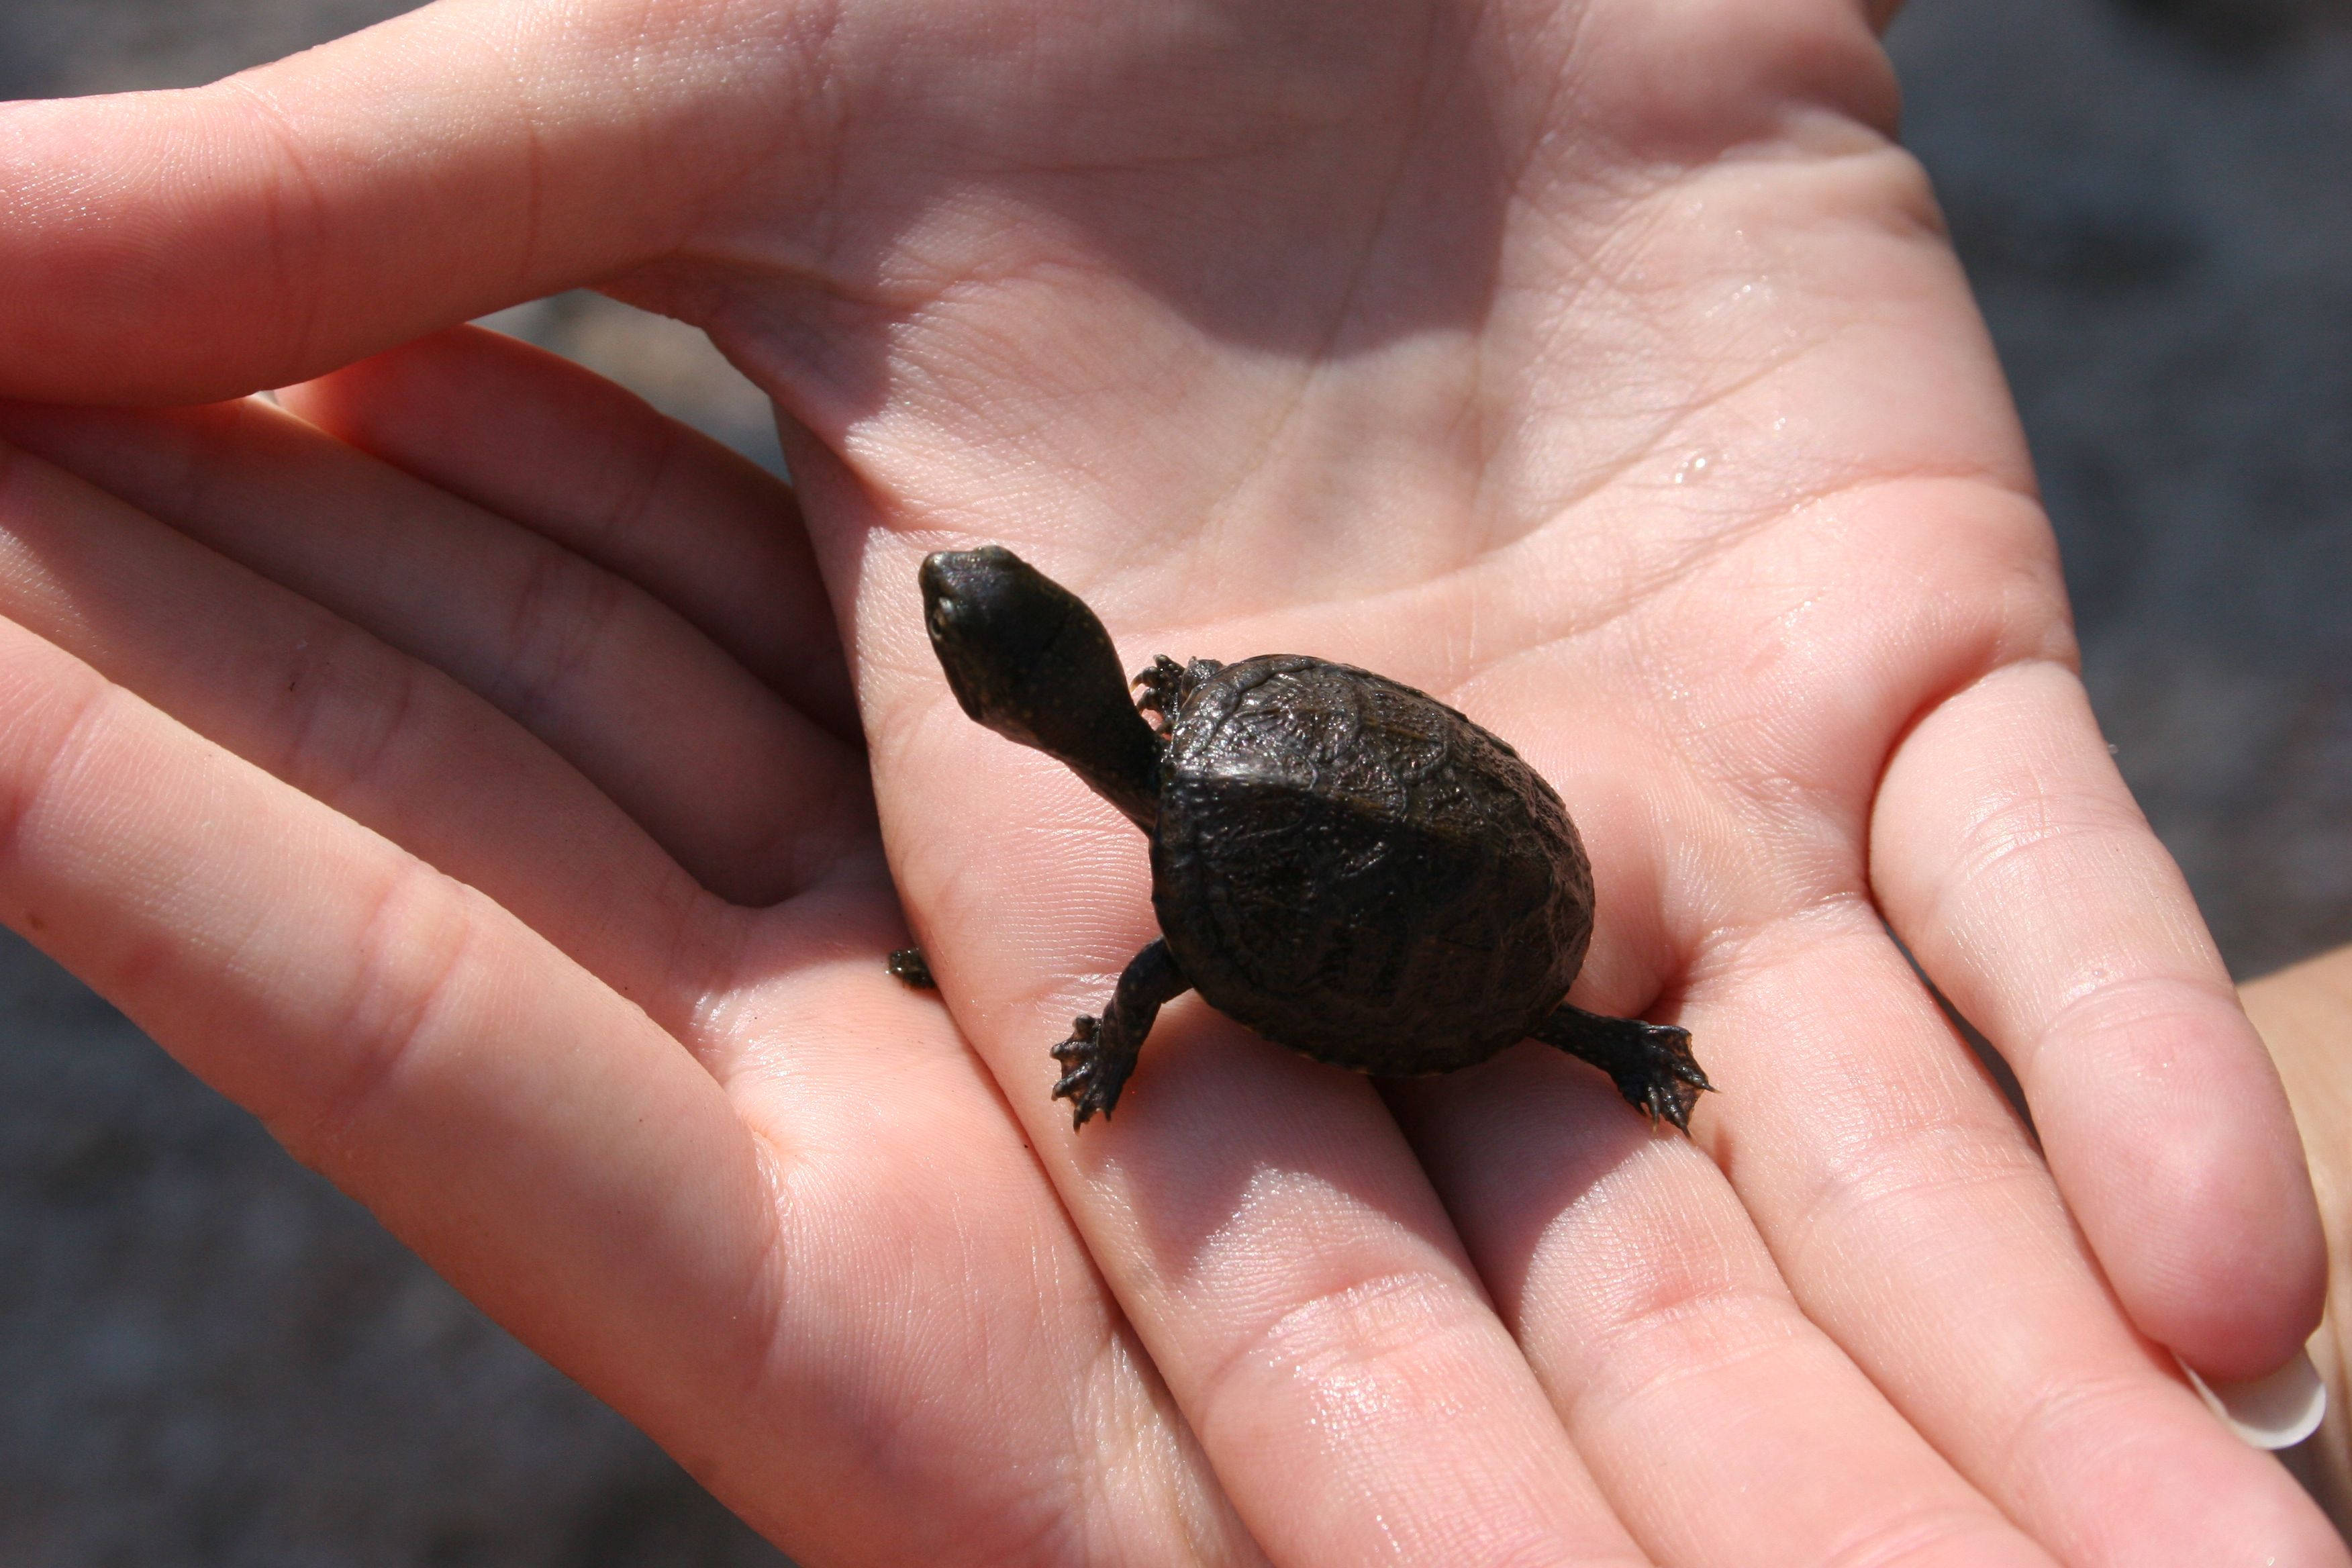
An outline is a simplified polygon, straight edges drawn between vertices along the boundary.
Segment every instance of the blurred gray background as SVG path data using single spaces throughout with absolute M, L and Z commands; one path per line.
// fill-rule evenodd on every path
M 2235 971 L 2246 977 L 2352 937 L 2352 0 L 1915 0 L 1890 37 L 1907 89 L 1906 139 L 1933 172 L 2022 405 L 2068 565 L 2095 700 L 2130 782 L 2186 870 Z M 781 1563 L 631 1428 L 480 1317 L 397 1244 L 71 979 L 0 932 L 0 1561 L 16 1568 L 289 1568 L 292 1565 L 597 1568 Z M 5 0 L 0 10 L 0 98 L 194 84 L 404 10 L 399 0 Z M 578 294 L 507 312 L 497 323 L 580 358 L 772 465 L 777 453 L 762 401 L 689 330 Z

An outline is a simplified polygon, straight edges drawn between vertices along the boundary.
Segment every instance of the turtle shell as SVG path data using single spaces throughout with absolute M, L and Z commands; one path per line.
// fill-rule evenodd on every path
M 1591 931 L 1592 884 L 1586 855 L 1559 795 L 1501 740 L 1428 695 L 1359 668 L 1301 656 L 1274 655 L 1226 666 L 1201 681 L 1172 717 L 1152 847 L 1154 905 L 1171 954 L 1209 1004 L 1275 1041 L 1332 1063 L 1383 1075 L 1437 1073 L 1471 1064 L 1523 1037 L 1559 1004 L 1580 965 Z

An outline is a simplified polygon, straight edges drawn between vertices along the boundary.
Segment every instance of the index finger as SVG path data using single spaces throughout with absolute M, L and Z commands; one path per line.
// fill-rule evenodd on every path
M 509 6 L 492 0 L 443 0 L 344 39 L 197 89 L 0 105 L 0 395 L 49 401 L 187 405 L 298 382 L 457 321 L 629 269 L 678 244 L 689 212 L 755 156 L 789 147 L 816 50 L 788 25 L 772 28 L 771 47 L 732 47 L 713 64 L 698 34 L 650 26 L 638 8 Z

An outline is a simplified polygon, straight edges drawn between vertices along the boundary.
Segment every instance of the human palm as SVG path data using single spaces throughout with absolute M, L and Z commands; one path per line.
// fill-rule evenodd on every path
M 2147 1339 L 2225 1378 L 2275 1365 L 2317 1316 L 2317 1233 L 2284 1105 L 2179 886 L 2112 773 L 2074 678 L 2062 589 L 2004 395 L 1916 167 L 1888 143 L 1894 89 L 1853 4 L 727 7 L 681 3 L 560 13 L 445 0 L 371 34 L 192 96 L 11 109 L 0 385 L 28 398 L 183 403 L 309 377 L 471 313 L 584 281 L 698 322 L 776 399 L 800 502 L 572 375 L 470 333 L 431 341 L 287 395 L 296 414 L 11 414 L 16 437 L 173 526 L 163 529 L 31 464 L 7 595 L 15 847 L 0 875 L 17 919 L 533 1342 L 643 1423 L 759 1526 L 817 1561 L 1429 1561 L 2340 1563 L 2343 1552 L 2284 1479 L 2206 1418 Z M 1129 658 L 1314 651 L 1428 688 L 1511 741 L 1562 791 L 1594 856 L 1601 913 L 1578 1002 L 1684 1023 L 1717 1085 L 1688 1142 L 1651 1134 L 1598 1075 L 1534 1045 L 1446 1079 L 1379 1088 L 1276 1050 L 1187 1000 L 1166 1011 L 1114 1121 L 1075 1133 L 1050 1096 L 1055 1043 L 1151 932 L 1140 840 L 1070 775 L 966 721 L 923 641 L 913 577 L 925 551 L 1003 541 L 1093 602 Z M 2042 1162 L 1886 931 L 2016 1065 L 2049 1154 Z M 897 883 L 953 1017 L 885 978 Z

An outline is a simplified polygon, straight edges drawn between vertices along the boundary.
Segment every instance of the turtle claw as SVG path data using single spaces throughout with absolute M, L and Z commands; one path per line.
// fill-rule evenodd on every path
M 1052 1047 L 1050 1054 L 1066 1069 L 1054 1087 L 1053 1096 L 1072 1101 L 1074 1129 L 1080 1128 L 1097 1111 L 1108 1119 L 1135 1060 L 1132 1047 L 1123 1055 L 1106 1048 L 1097 1018 L 1083 1015 L 1074 1019 L 1070 1037 Z
M 1687 1135 L 1689 1114 L 1701 1092 L 1714 1089 L 1692 1055 L 1689 1031 L 1679 1026 L 1595 1015 L 1564 1005 L 1532 1032 L 1540 1039 L 1595 1065 L 1608 1074 L 1624 1100 L 1655 1124 L 1662 1118 Z
M 1174 721 L 1201 684 L 1223 668 L 1219 661 L 1197 658 L 1182 665 L 1165 655 L 1157 655 L 1151 667 L 1138 673 L 1129 683 L 1139 711 L 1156 716 L 1150 726 L 1163 742 L 1171 739 Z
M 1136 674 L 1130 682 L 1139 711 L 1155 716 L 1151 728 L 1163 742 L 1171 738 L 1174 718 L 1181 710 L 1183 667 L 1164 654 L 1156 656 L 1152 666 Z
M 1136 1065 L 1139 1050 L 1162 1003 L 1189 987 L 1162 941 L 1156 941 L 1141 950 L 1122 973 L 1117 990 L 1100 1019 L 1084 1015 L 1074 1019 L 1070 1037 L 1051 1048 L 1051 1056 L 1066 1068 L 1052 1093 L 1072 1102 L 1075 1130 L 1098 1111 L 1108 1120 Z
M 1690 1051 L 1688 1031 L 1675 1026 L 1644 1026 L 1642 1059 L 1612 1075 L 1621 1093 L 1634 1108 L 1644 1112 L 1654 1126 L 1663 1118 L 1687 1136 L 1689 1114 L 1701 1092 L 1714 1089 Z

